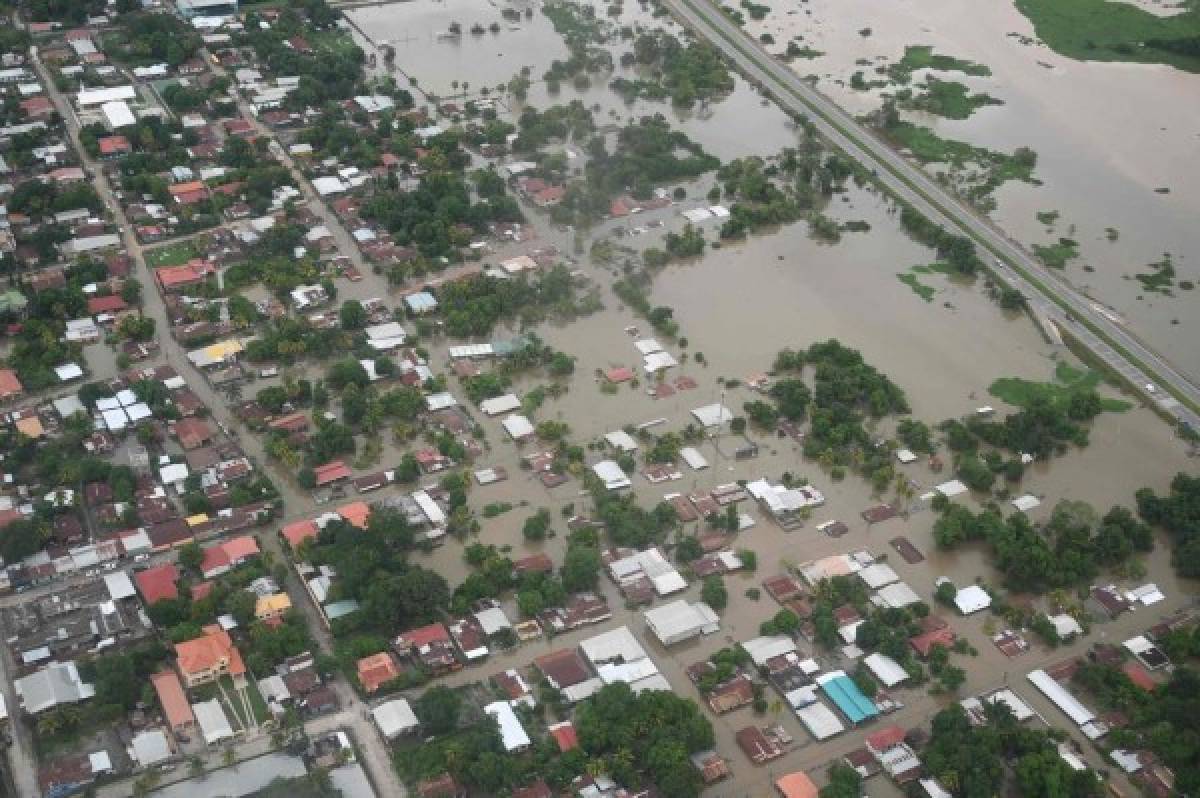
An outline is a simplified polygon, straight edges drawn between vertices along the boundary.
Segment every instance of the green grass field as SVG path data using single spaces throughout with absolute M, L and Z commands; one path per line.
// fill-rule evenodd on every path
M 1169 17 L 1159 17 L 1125 2 L 1110 2 L 1106 0 L 1017 0 L 1016 7 L 1033 23 L 1037 36 L 1057 53 L 1080 60 L 1156 63 L 1168 64 L 1189 72 L 1200 72 L 1200 4 L 1192 0 L 1188 11 Z
M 193 258 L 199 257 L 200 253 L 192 241 L 188 240 L 165 245 L 161 247 L 146 251 L 146 263 L 152 269 L 162 267 L 182 264 Z

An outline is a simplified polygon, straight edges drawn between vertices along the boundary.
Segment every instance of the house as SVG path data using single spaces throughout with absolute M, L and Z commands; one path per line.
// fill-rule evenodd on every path
M 150 678 L 167 722 L 174 733 L 185 732 L 195 727 L 196 720 L 178 677 L 174 671 L 165 670 L 153 674 Z
M 385 684 L 397 678 L 401 674 L 394 657 L 390 652 L 385 651 L 357 660 L 357 674 L 360 682 L 367 693 L 373 693 L 377 691 Z
M 94 316 L 107 314 L 114 315 L 124 312 L 128 309 L 128 305 L 118 293 L 102 296 L 89 298 L 87 302 L 88 315 Z
M 33 715 L 64 704 L 79 702 L 95 696 L 94 685 L 83 682 L 74 662 L 53 662 L 45 667 L 26 676 L 14 680 L 13 685 L 20 700 L 22 708 L 29 714 Z
M 244 563 L 251 558 L 259 555 L 260 551 L 256 540 L 249 536 L 240 536 L 223 542 L 205 549 L 200 571 L 207 580 L 223 574 Z
M 180 576 L 177 566 L 169 563 L 151 568 L 135 573 L 134 580 L 145 604 L 150 605 L 162 600 L 178 598 L 177 582 Z
M 754 694 L 753 682 L 743 674 L 739 674 L 715 686 L 706 697 L 706 702 L 712 711 L 717 714 L 723 714 L 747 705 L 753 702 Z
M 329 484 L 349 478 L 352 472 L 346 464 L 340 460 L 336 460 L 314 468 L 315 480 L 316 487 L 322 487 Z
M 288 593 L 280 592 L 267 596 L 261 597 L 257 600 L 255 610 L 255 619 L 265 622 L 280 618 L 293 606 Z
M 784 775 L 775 782 L 776 790 L 782 798 L 817 798 L 819 791 L 812 779 L 804 773 L 798 771 Z
M 558 746 L 561 753 L 565 753 L 579 747 L 578 734 L 570 720 L 559 722 L 548 726 L 547 730 Z
M 234 645 L 228 633 L 219 626 L 210 625 L 203 628 L 203 636 L 195 639 L 175 644 L 176 663 L 185 685 L 190 688 L 213 681 L 223 675 L 245 675 L 246 669 L 239 651 Z
M 183 449 L 188 450 L 196 449 L 209 443 L 213 438 L 213 433 L 209 424 L 204 419 L 192 417 L 182 419 L 174 423 L 173 432 Z
M 914 650 L 923 658 L 927 658 L 934 646 L 942 646 L 948 649 L 952 646 L 956 638 L 954 631 L 948 627 L 943 627 L 928 631 L 913 637 L 909 641 Z
M 126 155 L 132 152 L 132 147 L 127 137 L 123 135 L 113 135 L 100 138 L 98 142 L 100 154 L 102 158 L 114 158 Z
M 715 612 L 704 602 L 690 602 L 681 599 L 643 612 L 647 626 L 665 647 L 702 635 L 715 633 L 719 628 L 719 619 Z
M 484 712 L 495 719 L 500 732 L 502 743 L 507 753 L 518 753 L 529 748 L 531 741 L 510 703 L 506 701 L 497 701 L 484 706 Z
M 407 631 L 398 636 L 394 642 L 395 649 L 402 655 L 413 658 L 432 673 L 437 674 L 459 669 L 462 665 L 459 661 L 449 632 L 443 624 L 436 623 L 423 627 Z
M 753 726 L 748 726 L 735 733 L 735 739 L 738 745 L 752 762 L 757 765 L 781 757 L 785 752 L 782 746 L 775 740 L 767 736 L 760 728 Z
M 398 698 L 379 705 L 370 711 L 378 729 L 385 739 L 390 741 L 397 737 L 415 732 L 419 725 L 417 717 L 406 699 Z
M 5 368 L 0 370 L 0 401 L 8 401 L 22 396 L 24 392 L 23 386 L 14 370 Z

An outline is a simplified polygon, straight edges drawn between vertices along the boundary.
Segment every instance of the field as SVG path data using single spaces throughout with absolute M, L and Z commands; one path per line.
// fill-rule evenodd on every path
M 191 240 L 172 243 L 161 247 L 146 251 L 146 262 L 151 269 L 182 264 L 193 258 L 199 257 L 199 252 Z
M 1034 25 L 1037 35 L 1052 49 L 1068 57 L 1085 60 L 1154 63 L 1169 64 L 1185 71 L 1200 72 L 1200 9 L 1193 2 L 1188 11 L 1171 17 L 1160 17 L 1125 3 L 1105 0 L 1017 0 L 1016 6 Z

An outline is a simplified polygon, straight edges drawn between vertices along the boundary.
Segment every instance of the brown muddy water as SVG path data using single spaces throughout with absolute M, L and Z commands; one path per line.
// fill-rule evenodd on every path
M 1180 281 L 1200 278 L 1200 234 L 1193 222 L 1200 206 L 1200 77 L 1165 66 L 1072 61 L 1029 39 L 1034 35 L 1032 25 L 1010 2 L 965 3 L 954 0 L 813 0 L 802 4 L 782 2 L 762 21 L 747 20 L 747 30 L 756 36 L 767 31 L 776 38 L 771 52 L 782 52 L 791 36 L 825 55 L 814 59 L 796 59 L 791 66 L 798 74 L 818 76 L 818 88 L 855 114 L 877 109 L 883 89 L 860 93 L 848 86 L 850 76 L 861 69 L 868 80 L 875 79 L 874 65 L 899 61 L 907 45 L 932 45 L 937 52 L 982 63 L 991 69 L 992 77 L 970 77 L 957 73 L 937 73 L 1004 101 L 1006 105 L 981 108 L 963 122 L 914 113 L 911 118 L 946 137 L 1009 153 L 1018 146 L 1031 146 L 1039 155 L 1035 176 L 1045 183 L 1039 187 L 1011 181 L 996 193 L 995 222 L 1024 244 L 1052 243 L 1061 235 L 1079 241 L 1081 256 L 1065 269 L 1072 282 L 1128 319 L 1131 329 L 1192 376 L 1200 375 L 1200 350 L 1192 344 L 1200 333 L 1199 294 L 1176 289 L 1174 298 L 1146 292 L 1132 276 L 1170 251 Z M 1054 230 L 1048 230 L 1034 218 L 1039 210 L 1062 213 Z M 1109 242 L 1106 227 L 1118 230 L 1118 241 Z
M 987 395 L 988 384 L 1002 375 L 1048 380 L 1058 358 L 1075 359 L 1045 342 L 1024 316 L 1006 316 L 974 285 L 931 274 L 918 278 L 937 293 L 926 303 L 895 276 L 933 256 L 902 233 L 885 200 L 854 188 L 833 200 L 826 212 L 839 221 L 866 220 L 871 231 L 845 234 L 835 246 L 814 243 L 803 224 L 789 226 L 666 268 L 656 276 L 649 300 L 673 307 L 688 347 L 659 338 L 673 354 L 704 352 L 706 366 L 690 357 L 669 376 L 692 375 L 699 386 L 659 402 L 627 384 L 615 396 L 601 393 L 594 371 L 614 366 L 641 366 L 627 326 L 649 327 L 611 294 L 611 270 L 579 255 L 578 267 L 602 289 L 605 311 L 567 324 L 540 324 L 536 332 L 550 345 L 579 359 L 565 396 L 547 400 L 533 420 L 558 419 L 570 424 L 569 440 L 585 444 L 626 425 L 665 419 L 653 432 L 683 429 L 691 409 L 722 398 L 718 377 L 741 379 L 768 369 L 776 351 L 834 337 L 859 350 L 906 391 L 916 417 L 931 423 L 997 402 Z M 880 499 L 857 477 L 836 484 L 791 441 L 750 433 L 762 446 L 759 458 L 740 462 L 728 455 L 737 443 L 728 432 L 701 448 L 711 467 L 656 486 L 635 475 L 633 491 L 646 507 L 670 493 L 707 489 L 731 481 L 790 473 L 810 479 L 828 499 L 804 528 L 787 534 L 751 506 L 756 525 L 739 536 L 736 546 L 758 552 L 758 574 L 728 577 L 730 601 L 719 634 L 668 649 L 649 643 L 640 614 L 618 609 L 610 626 L 626 622 L 639 634 L 677 693 L 697 697 L 682 669 L 721 647 L 756 635 L 759 624 L 778 610 L 768 597 L 754 602 L 744 592 L 791 563 L 862 548 L 887 556 L 889 538 L 905 534 L 929 559 L 911 566 L 894 555 L 888 560 L 921 596 L 930 601 L 935 577 L 947 575 L 960 586 L 981 579 L 996 584 L 983 552 L 967 548 L 948 555 L 933 550 L 929 511 L 868 528 L 858 513 Z M 1043 520 L 1058 499 L 1086 499 L 1103 512 L 1145 485 L 1163 491 L 1176 471 L 1196 469 L 1165 424 L 1139 406 L 1125 414 L 1101 416 L 1091 432 L 1092 446 L 1029 470 L 1020 487 L 1044 498 L 1033 518 Z M 382 39 L 416 38 L 408 51 L 398 48 L 397 66 L 431 88 L 453 79 L 499 84 L 528 61 L 535 79 L 562 50 L 541 12 L 519 23 L 537 49 L 504 56 L 502 72 L 491 57 L 473 55 L 503 49 L 508 31 L 447 45 L 428 34 L 457 19 L 465 27 L 500 16 L 494 6 L 457 0 L 451 4 L 397 4 L 350 12 L 357 25 Z M 514 558 L 543 549 L 559 563 L 565 549 L 564 508 L 587 512 L 591 507 L 578 478 L 550 491 L 519 468 L 520 455 L 538 449 L 509 442 L 498 421 L 477 413 L 489 445 L 477 466 L 505 466 L 508 481 L 471 490 L 472 507 L 503 501 L 516 505 L 509 513 L 482 521 L 480 540 L 506 548 Z M 625 104 L 600 81 L 581 93 L 566 85 L 553 98 L 536 82 L 527 101 L 538 106 L 579 98 L 598 109 L 597 122 L 660 111 L 721 159 L 775 152 L 797 140 L 783 115 L 739 82 L 736 93 L 705 110 L 677 113 L 666 104 Z M 773 779 L 794 769 L 817 770 L 861 745 L 867 730 L 854 730 L 821 744 L 813 743 L 796 718 L 785 711 L 758 717 L 748 709 L 713 718 L 718 750 L 730 760 L 735 778 L 704 793 L 713 796 L 767 796 Z M 959 662 L 969 673 L 964 695 L 1008 682 L 1053 724 L 1066 729 L 1065 719 L 1034 695 L 1023 674 L 1103 639 L 1123 640 L 1194 600 L 1196 586 L 1176 580 L 1162 545 L 1146 559 L 1147 576 L 1167 594 L 1167 602 L 1101 626 L 1075 646 L 1054 652 L 1038 647 L 1011 662 L 990 644 L 981 617 L 949 619 L 980 653 Z M 690 198 L 680 205 L 599 225 L 584 238 L 608 236 L 618 227 L 632 234 L 618 241 L 636 252 L 659 243 L 663 230 L 681 228 L 680 211 L 701 203 Z M 750 767 L 732 739 L 736 729 L 778 721 L 797 740 L 797 748 L 767 768 Z M 551 647 L 562 647 L 600 630 L 575 632 L 565 640 L 532 643 L 450 678 L 449 684 L 478 680 L 499 669 L 524 665 Z M 574 232 L 556 229 L 531 210 L 538 241 L 498 247 L 487 263 L 549 243 L 571 253 Z M 908 727 L 922 724 L 948 700 L 903 688 L 895 696 L 907 706 L 888 721 Z M 454 541 L 420 558 L 456 585 L 467 575 L 460 544 Z M 521 524 L 540 506 L 552 510 L 557 535 L 536 546 L 522 541 Z M 359 284 L 339 284 L 340 297 L 393 296 L 374 274 Z M 902 469 L 923 488 L 949 478 L 918 462 Z M 852 530 L 840 540 L 824 537 L 813 527 L 829 519 L 843 520 Z M 447 369 L 446 340 L 424 341 L 436 372 Z M 735 410 L 756 396 L 744 386 L 725 390 L 724 403 Z M 518 395 L 548 380 L 530 374 L 514 381 Z M 398 459 L 402 450 L 386 437 L 381 469 Z M 687 185 L 689 197 L 702 196 L 713 183 L 710 175 Z M 876 778 L 866 789 L 870 795 L 896 795 L 895 790 Z M 998 63 L 960 48 L 945 47 L 954 55 L 979 58 L 999 73 Z M 816 652 L 827 667 L 845 666 L 834 653 Z M 649 18 L 630 3 L 625 13 L 644 22 Z M 603 583 L 614 607 L 622 606 L 611 584 Z M 451 389 L 462 398 L 461 384 L 451 377 Z M 1100 758 L 1089 748 L 1088 760 L 1101 767 Z M 684 595 L 699 598 L 695 584 Z

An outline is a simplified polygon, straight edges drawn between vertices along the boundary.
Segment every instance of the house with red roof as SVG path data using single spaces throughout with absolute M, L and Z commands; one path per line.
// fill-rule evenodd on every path
M 927 658 L 934 647 L 939 645 L 949 649 L 954 644 L 956 636 L 953 630 L 947 626 L 928 631 L 909 639 L 910 644 L 921 658 Z
M 92 297 L 87 300 L 88 314 L 92 316 L 104 314 L 118 314 L 128 310 L 128 305 L 119 294 L 109 294 L 111 295 Z
M 546 727 L 548 731 L 558 745 L 560 752 L 565 753 L 579 747 L 578 735 L 576 730 L 571 721 L 563 721 Z
M 193 417 L 181 419 L 173 424 L 173 431 L 182 448 L 189 451 L 203 446 L 212 440 L 213 435 L 211 427 L 204 419 Z
M 209 193 L 203 181 L 189 181 L 168 186 L 168 191 L 177 203 L 181 205 L 195 204 L 208 199 Z
M 132 148 L 128 138 L 122 135 L 114 135 L 101 138 L 98 141 L 100 156 L 103 158 L 119 158 L 132 152 Z
M 222 675 L 244 675 L 246 670 L 242 657 L 226 631 L 215 625 L 210 625 L 203 628 L 204 634 L 199 638 L 175 644 L 176 663 L 183 681 L 188 688 L 214 681 Z
M 306 519 L 288 524 L 281 529 L 280 533 L 294 551 L 306 540 L 316 538 L 319 531 L 316 522 L 310 519 Z
M 341 460 L 336 460 L 314 468 L 314 473 L 316 480 L 315 484 L 318 488 L 350 477 L 352 472 L 348 466 Z
M 204 549 L 204 556 L 201 566 L 201 572 L 207 580 L 228 572 L 234 568 L 259 555 L 260 551 L 256 540 L 249 536 L 240 536 Z
M 19 379 L 15 371 L 11 369 L 0 369 L 0 401 L 5 401 L 17 398 L 23 395 L 24 391 L 23 385 Z
M 357 663 L 357 674 L 360 682 L 367 693 L 373 693 L 377 691 L 385 684 L 397 678 L 400 674 L 398 666 L 394 657 L 390 652 L 386 651 L 360 659 Z
M 189 730 L 195 726 L 196 721 L 179 679 L 175 672 L 168 670 L 164 670 L 151 675 L 150 679 L 161 705 L 168 724 L 174 732 L 179 733 Z
M 407 631 L 399 635 L 394 642 L 394 646 L 401 655 L 411 657 L 432 673 L 439 674 L 457 670 L 462 667 L 448 629 L 442 623 L 434 623 L 423 627 Z
M 370 507 L 366 502 L 360 501 L 356 501 L 339 507 L 336 511 L 339 516 L 346 522 L 361 529 L 366 529 L 370 513 Z
M 180 576 L 178 569 L 174 564 L 168 563 L 135 573 L 134 580 L 145 604 L 150 605 L 162 600 L 178 598 L 177 582 Z

